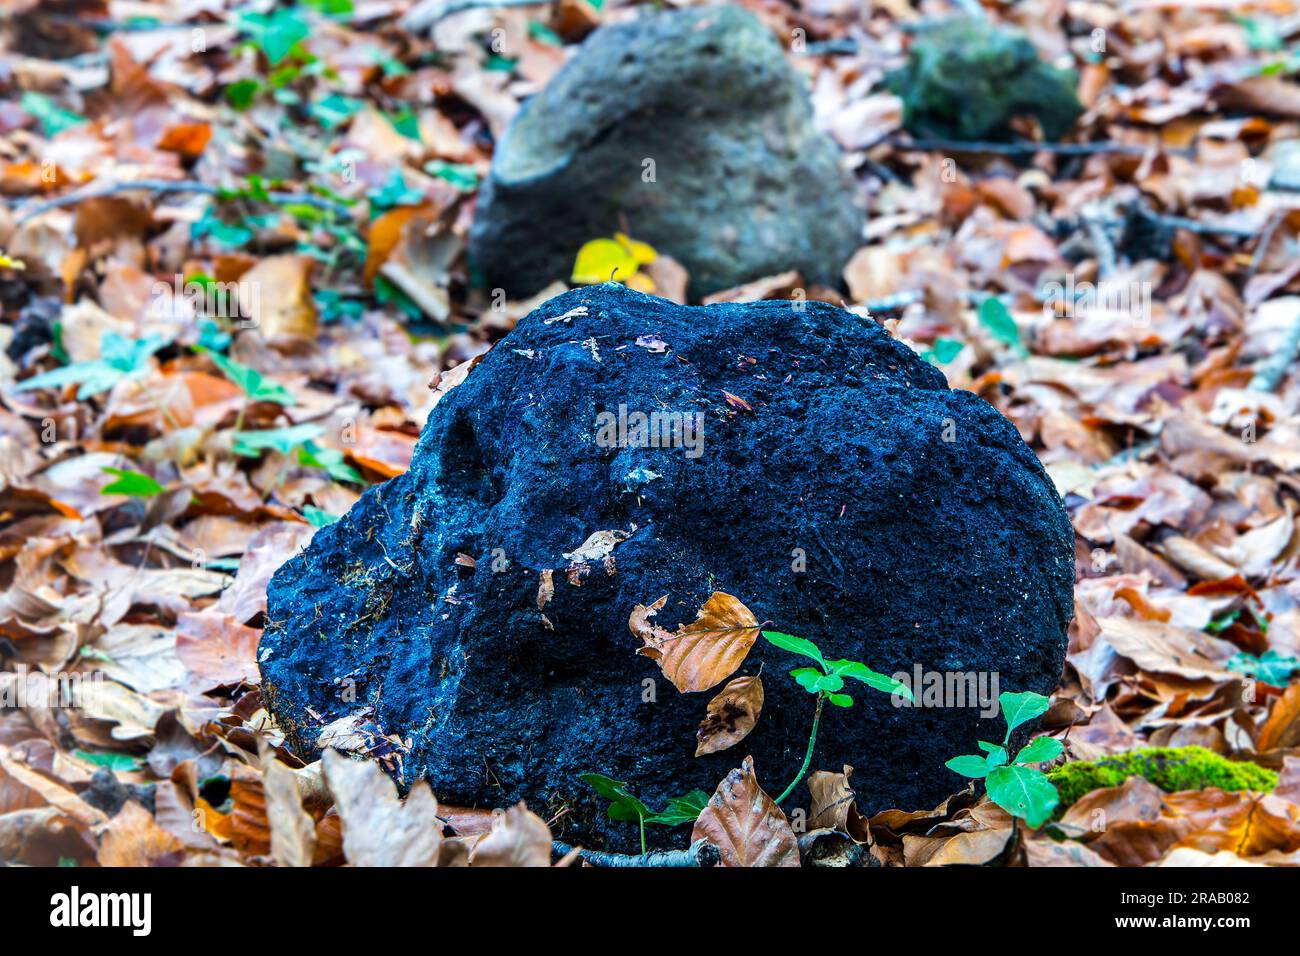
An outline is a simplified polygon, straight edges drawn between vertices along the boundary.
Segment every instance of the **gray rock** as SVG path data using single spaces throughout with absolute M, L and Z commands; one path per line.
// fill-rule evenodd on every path
M 471 238 L 471 261 L 482 284 L 516 295 L 530 295 L 552 280 L 569 278 L 577 250 L 588 240 L 622 230 L 678 260 L 689 270 L 691 298 L 795 268 L 809 283 L 838 285 L 843 264 L 859 244 L 864 215 L 855 202 L 855 183 L 839 165 L 838 148 L 814 127 L 803 81 L 786 61 L 777 40 L 748 12 L 729 5 L 650 14 L 629 23 L 598 29 L 542 92 L 526 103 L 500 142 L 480 198 Z

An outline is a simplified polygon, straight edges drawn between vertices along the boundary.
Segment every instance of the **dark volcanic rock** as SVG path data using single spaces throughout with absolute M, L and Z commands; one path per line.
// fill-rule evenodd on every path
M 568 808 L 566 837 L 630 850 L 637 828 L 603 820 L 577 774 L 593 770 L 628 781 L 651 807 L 695 787 L 708 790 L 751 753 L 762 784 L 775 796 L 801 764 L 815 701 L 786 675 L 802 662 L 759 639 L 738 674 L 762 674 L 767 703 L 755 731 L 729 751 L 696 759 L 694 733 L 714 691 L 681 695 L 637 649 L 627 624 L 632 607 L 670 596 L 657 620 L 670 629 L 689 620 L 715 589 L 735 596 L 774 627 L 816 640 L 831 657 L 861 659 L 881 671 L 996 671 L 1002 690 L 1051 692 L 1059 677 L 1072 605 L 1073 553 L 1071 526 L 1043 469 L 1007 419 L 970 392 L 948 390 L 941 374 L 873 323 L 821 303 L 758 302 L 689 309 L 608 284 L 559 295 L 523 320 L 434 408 L 409 472 L 374 489 L 275 574 L 260 655 L 266 698 L 297 750 L 309 756 L 323 725 L 360 713 L 369 730 L 411 740 L 401 764 L 406 783 L 427 776 L 440 800 L 453 805 L 501 806 L 523 798 L 542 813 Z M 853 709 L 826 708 L 813 767 L 857 767 L 854 783 L 866 808 L 928 808 L 964 785 L 942 762 L 1002 733 L 1000 718 L 981 719 L 976 708 L 895 708 L 884 694 L 857 687 Z M 689 448 L 601 447 L 598 415 L 674 410 L 704 416 L 702 453 Z M 565 577 L 573 554 L 597 531 L 627 532 L 608 567 L 593 559 L 577 587 Z M 554 569 L 554 595 L 539 612 L 539 588 L 545 569 Z M 681 844 L 686 832 L 653 828 L 652 840 Z M 646 679 L 656 682 L 657 701 L 642 702 Z
M 481 192 L 470 244 L 471 260 L 483 283 L 518 296 L 532 294 L 552 280 L 569 278 L 577 251 L 587 240 L 624 231 L 680 261 L 690 272 L 692 298 L 795 268 L 808 282 L 838 286 L 842 265 L 860 243 L 864 214 L 855 204 L 855 184 L 839 166 L 836 145 L 815 129 L 803 81 L 788 64 L 777 41 L 751 14 L 737 7 L 719 6 L 652 14 L 594 32 L 567 66 L 520 111 L 496 149 L 491 173 Z M 647 159 L 654 162 L 654 182 L 644 179 Z
M 957 17 L 945 20 L 921 31 L 909 50 L 908 64 L 887 78 L 889 87 L 903 99 L 905 128 L 917 136 L 971 140 L 1011 138 L 1010 120 L 1017 116 L 1036 116 L 1047 139 L 1056 140 L 1067 133 L 1083 110 L 1075 91 L 1076 75 L 1044 62 L 1024 33 L 999 27 L 987 20 Z

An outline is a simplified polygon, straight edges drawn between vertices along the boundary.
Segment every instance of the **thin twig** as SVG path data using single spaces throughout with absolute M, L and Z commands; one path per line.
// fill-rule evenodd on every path
M 21 223 L 55 209 L 78 204 L 88 199 L 104 197 L 132 191 L 146 191 L 161 195 L 173 193 L 186 193 L 210 195 L 219 195 L 222 191 L 219 187 L 191 180 L 135 180 L 84 189 L 41 201 L 29 201 L 16 206 L 18 213 L 15 221 Z M 308 193 L 272 192 L 267 195 L 271 202 L 279 204 L 303 204 L 326 210 L 344 218 L 351 216 L 349 207 L 323 197 Z
M 1286 217 L 1284 212 L 1275 212 L 1270 216 L 1270 220 L 1264 231 L 1253 255 L 1251 263 L 1245 274 L 1245 279 L 1248 280 L 1254 276 L 1261 267 L 1274 238 L 1276 232 L 1282 222 Z
M 1070 156 L 1083 156 L 1109 153 L 1141 156 L 1157 149 L 1175 155 L 1192 155 L 1191 149 L 1162 146 L 1144 146 L 1108 141 L 1082 143 L 970 141 L 943 139 L 909 139 L 890 135 L 879 142 L 907 151 L 978 152 L 1006 155 L 1023 155 L 1041 152 Z
M 1080 213 L 1097 257 L 1099 278 L 1103 280 L 1109 279 L 1116 270 L 1117 262 L 1115 247 L 1106 231 L 1106 221 L 1104 216 L 1095 204 L 1091 204 Z
M 641 867 L 674 868 L 706 868 L 716 866 L 720 858 L 717 848 L 707 841 L 702 839 L 692 844 L 687 850 L 654 851 L 637 855 L 625 855 L 585 849 L 577 849 L 578 856 L 592 866 L 614 868 Z M 553 852 L 562 857 L 574 852 L 574 848 L 561 841 L 553 841 Z
M 1270 392 L 1275 391 L 1281 383 L 1288 369 L 1300 356 L 1300 311 L 1291 324 L 1282 346 L 1265 359 L 1257 368 L 1255 376 L 1251 380 L 1249 387 L 1253 391 Z
M 1171 227 L 1184 229 L 1197 234 L 1224 235 L 1240 238 L 1252 238 L 1258 235 L 1258 230 L 1247 227 L 1205 223 L 1184 217 L 1157 213 L 1140 204 L 1134 207 L 1137 215 L 1147 220 Z

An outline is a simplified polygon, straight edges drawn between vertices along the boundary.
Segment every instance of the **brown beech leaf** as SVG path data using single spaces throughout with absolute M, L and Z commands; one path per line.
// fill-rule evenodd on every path
M 551 862 L 552 838 L 548 827 L 542 819 L 528 810 L 522 801 L 495 817 L 491 832 L 477 843 L 470 858 L 471 866 L 524 867 L 549 867 Z
M 263 787 L 270 833 L 270 854 L 280 866 L 307 867 L 312 864 L 316 843 L 316 823 L 304 809 L 296 775 L 293 770 L 275 759 L 273 750 L 263 744 L 262 751 Z
M 697 731 L 697 757 L 727 749 L 746 737 L 756 725 L 764 703 L 764 689 L 759 676 L 743 676 L 732 680 L 709 702 L 705 719 L 701 722 Z
M 268 338 L 282 336 L 309 338 L 315 336 L 317 325 L 317 313 L 311 293 L 311 274 L 314 261 L 303 255 L 277 255 L 262 259 L 241 277 L 241 285 L 256 291 L 249 304 L 250 320 L 262 335 Z
M 114 818 L 104 827 L 100 840 L 97 860 L 103 867 L 152 866 L 162 858 L 181 855 L 182 845 L 173 835 L 159 827 L 150 813 L 138 803 L 128 800 Z
M 405 803 L 399 800 L 395 786 L 374 761 L 354 759 L 328 748 L 322 756 L 324 775 L 343 823 L 343 845 L 346 858 L 353 866 L 437 866 L 443 826 L 437 816 L 437 804 L 427 783 L 421 782 L 412 787 Z
M 706 839 L 719 849 L 722 866 L 743 867 L 798 867 L 800 863 L 797 841 L 784 814 L 772 799 L 759 787 L 754 772 L 752 757 L 746 757 L 740 768 L 731 771 L 718 786 L 694 825 L 691 841 Z
M 846 764 L 841 773 L 818 771 L 809 776 L 807 784 L 811 797 L 811 804 L 809 812 L 808 829 L 828 828 L 848 835 L 860 844 L 870 841 L 870 828 L 866 819 L 861 816 L 856 803 L 855 794 L 848 781 L 854 769 Z
M 1259 731 L 1256 750 L 1261 753 L 1300 746 L 1300 685 L 1291 685 L 1276 702 L 1267 720 Z
M 729 677 L 742 663 L 758 637 L 761 625 L 747 607 L 731 595 L 714 591 L 692 624 L 679 626 L 677 633 L 670 633 L 650 621 L 667 603 L 667 595 L 650 606 L 636 605 L 630 617 L 628 626 L 633 634 L 645 643 L 638 653 L 655 660 L 666 677 L 683 693 L 707 690 Z

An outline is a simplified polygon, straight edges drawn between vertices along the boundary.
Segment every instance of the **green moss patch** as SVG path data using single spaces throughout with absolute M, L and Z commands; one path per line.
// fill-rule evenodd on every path
M 1167 792 L 1216 788 L 1228 791 L 1251 790 L 1268 792 L 1277 785 L 1277 773 L 1249 761 L 1231 761 L 1203 747 L 1188 746 L 1177 748 L 1144 748 L 1097 760 L 1067 763 L 1048 772 L 1048 777 L 1060 793 L 1060 808 L 1066 808 L 1091 791 L 1120 785 L 1131 776 L 1140 776 Z

